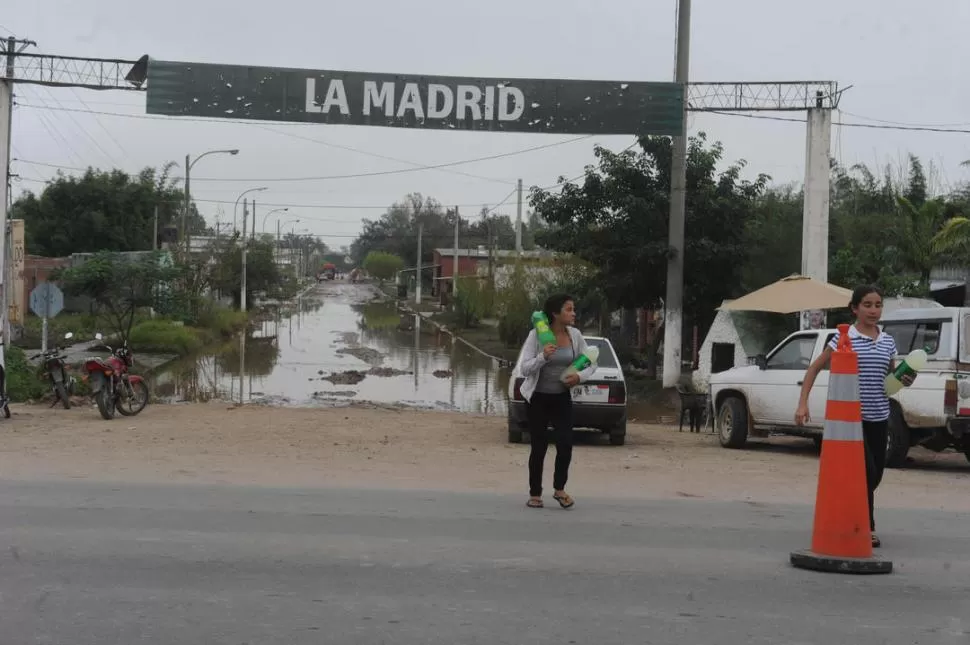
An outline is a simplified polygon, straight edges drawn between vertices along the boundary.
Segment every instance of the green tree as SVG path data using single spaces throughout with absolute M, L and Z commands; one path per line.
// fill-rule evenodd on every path
M 404 261 L 398 256 L 381 251 L 370 251 L 364 259 L 362 266 L 364 270 L 375 277 L 382 283 L 395 277 L 396 273 L 404 267 Z
M 252 296 L 257 292 L 275 293 L 281 284 L 281 275 L 274 256 L 274 242 L 266 239 L 246 240 L 247 246 L 247 301 L 252 301 Z M 242 242 L 237 235 L 228 239 L 217 252 L 211 276 L 211 286 L 224 294 L 231 294 L 236 307 L 240 307 L 242 288 Z
M 167 253 L 151 252 L 134 257 L 111 251 L 101 251 L 78 266 L 63 270 L 56 276 L 62 283 L 67 294 L 88 297 L 95 302 L 101 314 L 105 316 L 112 330 L 126 340 L 129 336 L 136 311 L 140 308 L 154 306 L 157 294 L 171 289 L 181 272 L 181 268 L 171 265 Z
M 134 176 L 119 170 L 102 171 L 90 168 L 80 176 L 61 175 L 47 184 L 39 196 L 29 191 L 13 204 L 12 217 L 25 220 L 26 247 L 30 253 L 53 257 L 61 257 L 80 252 L 115 251 L 152 251 L 156 207 L 158 211 L 159 234 L 166 227 L 179 225 L 184 202 L 184 194 L 170 174 L 174 164 L 170 163 L 161 169 L 147 168 Z M 188 223 L 191 233 L 198 234 L 205 232 L 207 225 L 193 204 Z
M 667 261 L 669 256 L 668 225 L 671 149 L 670 139 L 661 137 L 641 137 L 639 152 L 631 149 L 618 153 L 596 146 L 597 166 L 588 166 L 582 184 L 566 183 L 559 193 L 533 189 L 530 200 L 536 212 L 552 228 L 541 233 L 537 241 L 541 245 L 572 253 L 598 268 L 604 294 L 611 305 L 627 308 L 658 305 L 665 294 Z M 769 177 L 760 174 L 754 181 L 741 180 L 742 162 L 717 171 L 725 153 L 720 143 L 709 144 L 703 133 L 689 140 L 685 266 L 685 313 L 704 328 L 712 319 L 722 298 L 739 294 L 741 270 L 747 254 L 743 236 L 744 222 L 757 198 L 764 192 Z

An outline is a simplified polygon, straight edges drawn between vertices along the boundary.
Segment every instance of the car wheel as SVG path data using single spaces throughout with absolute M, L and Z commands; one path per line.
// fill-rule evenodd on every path
M 508 426 L 508 442 L 515 444 L 523 442 L 523 431 L 509 419 Z
M 745 402 L 741 398 L 735 397 L 729 397 L 723 401 L 718 410 L 717 425 L 720 443 L 723 447 L 735 449 L 743 447 L 746 443 L 748 432 L 748 413 Z
M 623 422 L 610 430 L 609 437 L 610 444 L 616 446 L 621 446 L 625 444 L 626 428 L 627 425 L 625 419 Z

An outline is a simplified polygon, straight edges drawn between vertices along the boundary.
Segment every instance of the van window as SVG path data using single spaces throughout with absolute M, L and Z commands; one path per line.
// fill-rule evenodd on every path
M 888 322 L 884 324 L 884 331 L 892 336 L 897 347 L 898 354 L 903 357 L 916 349 L 923 349 L 929 356 L 933 356 L 940 350 L 941 338 L 944 327 L 944 321 L 900 321 Z

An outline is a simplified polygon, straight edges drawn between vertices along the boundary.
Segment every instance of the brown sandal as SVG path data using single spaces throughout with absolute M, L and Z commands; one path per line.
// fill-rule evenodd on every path
M 527 502 L 527 507 L 532 508 L 544 508 L 544 504 L 541 498 L 530 498 Z
M 576 503 L 567 493 L 563 492 L 562 494 L 554 494 L 553 497 L 560 505 L 563 509 L 567 509 L 572 507 Z

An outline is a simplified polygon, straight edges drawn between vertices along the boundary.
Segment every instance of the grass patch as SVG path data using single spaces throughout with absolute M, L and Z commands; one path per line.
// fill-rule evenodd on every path
M 195 352 L 210 344 L 222 342 L 245 329 L 249 318 L 246 312 L 223 308 L 214 308 L 198 316 L 197 326 L 189 326 L 174 320 L 158 318 L 141 322 L 132 328 L 129 338 L 129 345 L 136 351 L 146 353 L 173 354 L 184 356 Z
M 48 386 L 39 377 L 37 369 L 29 364 L 24 350 L 16 346 L 12 346 L 7 349 L 5 357 L 7 380 L 7 393 L 11 401 L 18 402 L 40 399 L 48 392 Z
M 157 319 L 143 322 L 133 327 L 129 336 L 129 345 L 138 352 L 186 355 L 200 349 L 205 344 L 202 335 L 198 330 L 170 320 Z

